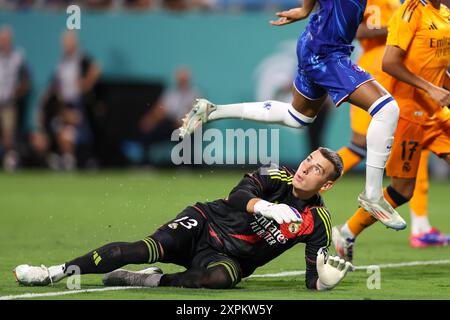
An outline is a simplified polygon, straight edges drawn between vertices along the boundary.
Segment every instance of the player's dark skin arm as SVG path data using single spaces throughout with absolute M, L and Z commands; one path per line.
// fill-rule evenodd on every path
M 359 40 L 369 39 L 381 37 L 386 38 L 387 36 L 387 29 L 386 27 L 378 28 L 369 28 L 366 21 L 359 25 L 356 35 L 356 39 Z
M 441 106 L 445 106 L 450 104 L 450 92 L 441 87 L 436 86 L 411 72 L 405 65 L 403 62 L 407 52 L 396 46 L 387 45 L 386 48 L 382 63 L 382 67 L 383 71 L 399 80 L 417 88 L 424 90 L 433 100 Z
M 312 11 L 316 3 L 316 0 L 304 0 L 302 7 L 298 8 L 294 8 L 286 11 L 278 12 L 275 14 L 280 18 L 275 21 L 270 21 L 270 24 L 276 26 L 281 26 L 292 23 L 297 21 L 302 20 L 308 17 Z

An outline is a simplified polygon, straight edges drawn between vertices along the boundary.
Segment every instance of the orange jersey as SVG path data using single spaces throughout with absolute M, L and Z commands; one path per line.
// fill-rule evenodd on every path
M 366 23 L 369 28 L 383 28 L 388 26 L 388 23 L 391 17 L 394 13 L 401 5 L 400 0 L 368 0 L 365 11 L 363 23 Z M 364 51 L 367 51 L 375 47 L 380 46 L 384 46 L 386 41 L 386 37 L 378 37 L 376 38 L 364 39 L 360 40 L 360 44 Z
M 450 10 L 442 3 L 440 9 L 436 9 L 428 0 L 407 0 L 393 16 L 388 27 L 387 45 L 396 46 L 406 51 L 404 62 L 405 66 L 414 74 L 421 77 L 437 86 L 443 86 L 450 60 Z M 416 123 L 430 123 L 434 121 L 437 114 L 441 113 L 442 108 L 427 95 L 424 91 L 400 81 L 395 81 L 392 93 L 400 107 L 400 117 Z

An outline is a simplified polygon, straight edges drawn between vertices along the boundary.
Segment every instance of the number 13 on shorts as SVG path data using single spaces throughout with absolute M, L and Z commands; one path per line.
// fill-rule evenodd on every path
M 188 229 L 192 229 L 190 228 L 195 227 L 198 225 L 198 222 L 194 219 L 188 216 L 186 216 L 181 218 L 173 221 L 176 223 L 178 223 L 182 226 Z

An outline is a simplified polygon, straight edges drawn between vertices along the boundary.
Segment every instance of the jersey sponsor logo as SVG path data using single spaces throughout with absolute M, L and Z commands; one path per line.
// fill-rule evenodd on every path
M 266 218 L 260 214 L 254 214 L 255 221 L 251 222 L 250 225 L 254 233 L 263 239 L 271 246 L 277 243 L 284 244 L 288 241 L 286 238 L 281 232 L 278 225 L 272 220 Z
M 435 53 L 435 57 L 437 58 L 450 55 L 450 37 L 445 37 L 445 36 L 441 38 L 430 38 L 429 47 L 435 49 Z

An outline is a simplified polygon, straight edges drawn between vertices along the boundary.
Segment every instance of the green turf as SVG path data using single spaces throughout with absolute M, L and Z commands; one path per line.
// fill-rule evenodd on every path
M 67 290 L 63 282 L 50 287 L 18 287 L 14 281 L 11 271 L 17 264 L 58 264 L 112 241 L 133 241 L 150 234 L 159 226 L 173 217 L 188 204 L 224 197 L 240 178 L 243 172 L 227 171 L 153 171 L 58 174 L 44 172 L 27 172 L 10 175 L 0 175 L 0 296 L 61 291 Z M 311 292 L 304 287 L 304 276 L 275 278 L 251 278 L 243 280 L 235 290 L 198 290 L 175 288 L 163 288 L 80 294 L 54 297 L 50 299 L 450 299 L 450 265 L 435 265 L 385 269 L 381 269 L 381 290 L 369 290 L 366 285 L 369 274 L 362 270 L 350 273 L 338 287 L 329 292 Z M 435 260 L 450 259 L 450 247 L 423 249 L 413 249 L 408 246 L 409 229 L 398 233 L 376 224 L 361 235 L 357 242 L 355 264 L 360 265 L 406 262 L 420 260 Z M 332 213 L 333 224 L 342 223 L 356 208 L 356 197 L 364 182 L 361 177 L 346 176 L 334 189 L 325 195 L 327 205 Z M 446 182 L 431 181 L 430 210 L 432 223 L 450 233 L 450 199 L 448 195 L 450 184 Z M 275 273 L 285 271 L 304 270 L 303 245 L 299 245 L 272 262 L 258 269 L 256 274 Z M 82 289 L 101 288 L 101 275 L 82 276 Z M 180 271 L 181 267 L 170 265 L 160 265 L 165 272 Z M 408 207 L 400 208 L 401 214 L 409 220 Z M 142 267 L 130 265 L 130 269 L 137 269 Z

